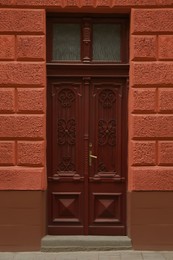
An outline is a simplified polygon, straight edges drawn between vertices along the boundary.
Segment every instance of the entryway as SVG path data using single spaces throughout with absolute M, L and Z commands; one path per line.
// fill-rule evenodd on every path
M 67 20 L 51 18 L 48 21 L 48 30 L 52 38 L 48 40 L 48 59 L 47 72 L 48 76 L 47 99 L 47 142 L 48 148 L 47 152 L 48 174 L 48 234 L 57 235 L 115 235 L 120 236 L 126 234 L 126 201 L 127 179 L 127 100 L 128 80 L 127 49 L 124 42 L 127 38 L 127 26 L 126 19 L 87 18 L 81 17 Z M 105 40 L 107 40 L 107 51 L 105 47 Z

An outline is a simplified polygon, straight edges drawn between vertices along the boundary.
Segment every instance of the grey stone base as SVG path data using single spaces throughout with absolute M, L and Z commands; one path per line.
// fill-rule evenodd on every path
M 117 250 L 127 250 L 132 249 L 131 240 L 131 239 L 126 236 L 53 236 L 47 235 L 42 239 L 41 244 L 41 251 L 46 252 L 52 252 L 83 251 L 98 251 Z

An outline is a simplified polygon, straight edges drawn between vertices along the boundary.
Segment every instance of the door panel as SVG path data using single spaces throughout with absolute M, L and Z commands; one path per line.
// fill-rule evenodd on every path
M 101 78 L 95 77 L 91 78 L 87 77 L 82 78 L 78 77 L 65 79 L 53 78 L 49 80 L 48 91 L 48 113 L 52 115 L 49 117 L 48 126 L 48 191 L 49 222 L 48 229 L 49 234 L 70 234 L 113 235 L 125 235 L 126 197 L 126 141 L 126 109 L 127 105 L 126 92 L 126 79 L 120 78 Z

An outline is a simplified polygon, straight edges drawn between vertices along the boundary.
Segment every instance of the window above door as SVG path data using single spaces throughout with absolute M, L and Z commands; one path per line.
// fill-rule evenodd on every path
M 121 64 L 128 63 L 128 26 L 127 19 L 121 18 L 96 18 L 76 18 L 72 19 L 58 18 L 53 18 L 48 20 L 47 29 L 47 61 L 53 63 L 106 63 Z

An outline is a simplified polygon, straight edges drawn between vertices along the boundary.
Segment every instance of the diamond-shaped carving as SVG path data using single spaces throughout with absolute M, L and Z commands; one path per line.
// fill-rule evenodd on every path
M 79 222 L 79 215 L 80 215 L 79 211 L 80 193 L 63 193 L 54 192 L 53 194 L 52 192 L 53 206 L 53 222 Z
M 121 194 L 116 194 L 112 193 L 114 194 L 93 194 L 94 196 L 94 218 L 94 222 L 108 222 L 106 221 L 113 222 L 119 222 L 120 220 L 120 204 Z
M 113 218 L 115 215 L 115 201 L 111 199 L 109 200 L 101 199 L 99 200 L 98 201 L 98 206 L 97 204 L 98 209 L 97 213 L 97 217 L 102 218 Z
M 76 211 L 76 203 L 75 199 L 59 199 L 58 203 L 59 202 L 58 208 L 59 206 L 59 216 L 62 217 L 67 217 L 65 218 L 71 217 L 69 218 L 73 217 L 76 217 L 75 213 L 76 215 L 75 209 Z

